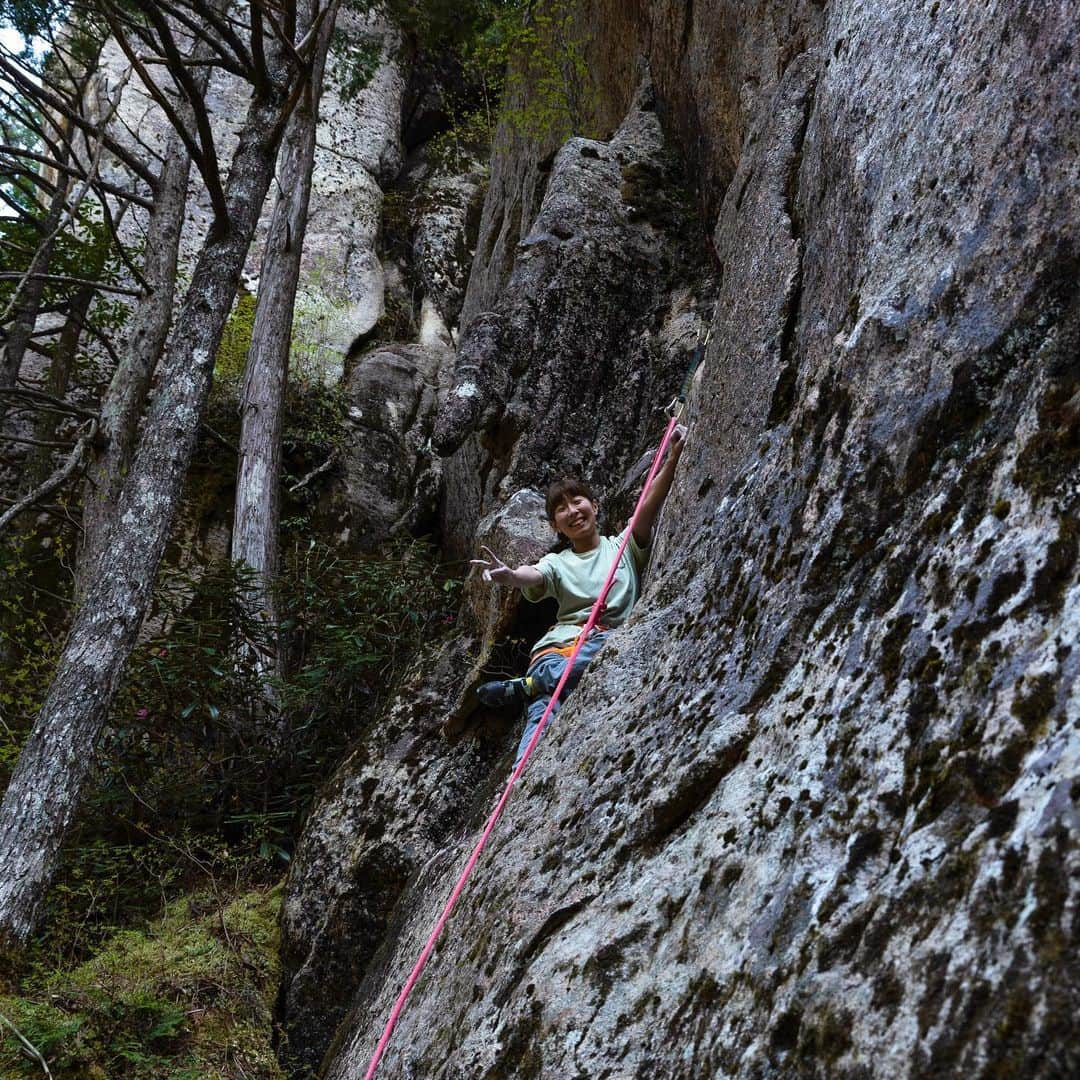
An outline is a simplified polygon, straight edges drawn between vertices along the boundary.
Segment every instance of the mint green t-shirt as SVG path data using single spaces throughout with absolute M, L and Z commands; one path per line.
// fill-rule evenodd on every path
M 617 552 L 623 533 L 615 537 L 602 536 L 596 548 L 581 555 L 571 549 L 543 556 L 535 566 L 544 578 L 542 584 L 522 589 L 523 597 L 532 602 L 538 602 L 552 596 L 559 601 L 557 623 L 533 645 L 532 653 L 553 646 L 565 646 L 572 642 L 586 622 Z M 639 575 L 647 560 L 647 551 L 639 546 L 631 533 L 607 598 L 605 610 L 599 621 L 603 626 L 611 628 L 621 625 L 628 617 L 638 596 L 640 585 Z

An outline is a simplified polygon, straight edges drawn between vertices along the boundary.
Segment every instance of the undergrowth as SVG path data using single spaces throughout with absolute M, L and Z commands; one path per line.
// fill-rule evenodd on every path
M 52 969 L 41 963 L 24 977 L 20 995 L 0 995 L 0 1075 L 6 1077 L 43 1076 L 42 1058 L 54 1076 L 159 1080 L 202 1080 L 241 1077 L 271 1080 L 282 1076 L 271 1041 L 273 1003 L 280 974 L 278 960 L 278 917 L 281 887 L 269 890 L 250 890 L 228 900 L 200 892 L 170 903 L 161 916 L 141 928 L 121 931 L 110 937 L 92 959 L 72 967 Z
M 0 1051 L 0 1076 L 43 1075 L 9 1025 L 41 1053 L 56 1077 L 278 1077 L 269 1038 L 275 944 L 270 931 L 279 897 L 272 889 L 286 871 L 306 808 L 342 751 L 372 722 L 412 651 L 449 630 L 457 585 L 443 578 L 431 544 L 405 540 L 361 556 L 295 537 L 286 549 L 275 595 L 283 621 L 268 632 L 245 602 L 251 575 L 228 562 L 191 569 L 169 567 L 161 574 L 142 636 L 94 757 L 93 780 L 78 824 L 68 839 L 37 937 L 15 964 L 0 967 L 0 1012 L 10 1021 Z M 5 596 L 0 682 L 5 688 L 0 735 L 0 781 L 5 784 L 48 685 L 69 605 L 45 605 L 29 579 Z M 277 711 L 267 717 L 257 656 L 273 635 L 283 644 L 288 665 L 272 682 Z M 26 575 L 32 551 L 21 541 L 0 548 L 0 569 L 9 583 Z M 240 928 L 243 913 L 263 912 L 266 924 L 259 931 Z M 270 722 L 279 735 L 265 737 Z

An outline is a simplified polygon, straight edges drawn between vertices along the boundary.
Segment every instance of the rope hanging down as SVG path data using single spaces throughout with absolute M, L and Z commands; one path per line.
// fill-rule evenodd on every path
M 695 353 L 689 375 L 676 401 L 674 410 L 613 562 L 583 630 L 579 635 L 562 675 L 518 765 L 514 770 L 431 933 L 422 951 L 396 1000 L 365 1075 L 365 1080 L 372 1080 L 397 1023 L 406 1000 L 423 970 L 448 919 L 503 810 L 514 785 L 526 766 L 568 679 L 579 651 L 598 621 L 639 513 L 645 496 L 652 484 L 678 423 L 690 378 L 703 350 L 699 349 Z

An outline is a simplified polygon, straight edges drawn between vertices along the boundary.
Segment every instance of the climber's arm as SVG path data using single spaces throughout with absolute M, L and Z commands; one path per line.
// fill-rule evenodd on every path
M 650 543 L 655 522 L 664 501 L 670 491 L 677 465 L 685 444 L 686 428 L 680 425 L 675 430 L 669 444 L 667 456 L 657 473 L 644 499 L 633 530 L 634 539 L 640 547 L 645 547 Z
M 505 564 L 487 547 L 481 548 L 488 555 L 488 559 L 471 560 L 471 565 L 482 567 L 484 580 L 510 587 L 516 587 L 522 589 L 543 585 L 543 576 L 535 566 L 525 565 L 512 569 Z

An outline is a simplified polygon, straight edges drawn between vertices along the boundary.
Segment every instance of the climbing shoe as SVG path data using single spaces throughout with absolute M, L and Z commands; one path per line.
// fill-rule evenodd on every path
M 493 681 L 480 685 L 477 689 L 477 697 L 485 705 L 492 707 L 499 707 L 526 703 L 532 695 L 532 679 L 528 677 L 507 680 Z

